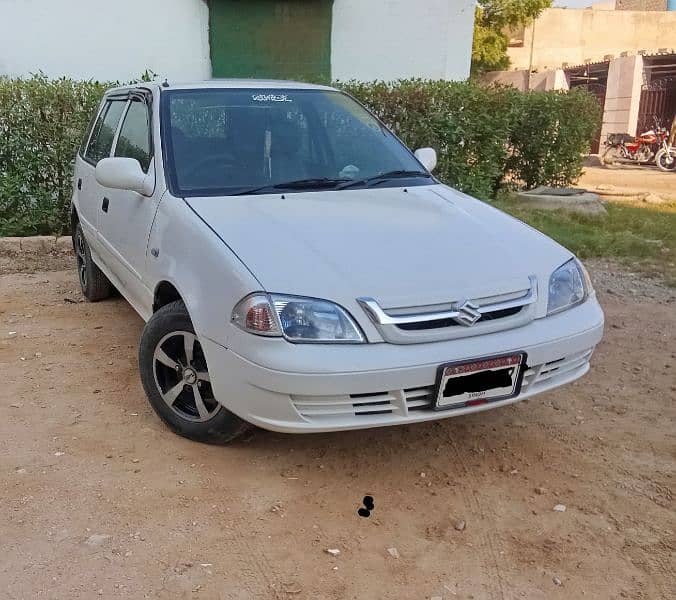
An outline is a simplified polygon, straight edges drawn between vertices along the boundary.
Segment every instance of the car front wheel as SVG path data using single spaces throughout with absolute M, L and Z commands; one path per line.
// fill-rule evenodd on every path
M 248 429 L 249 425 L 220 404 L 215 398 L 205 356 L 184 303 L 177 301 L 160 308 L 145 326 L 140 343 L 139 364 L 142 382 L 150 403 L 158 415 L 175 433 L 199 442 L 222 444 L 228 443 Z

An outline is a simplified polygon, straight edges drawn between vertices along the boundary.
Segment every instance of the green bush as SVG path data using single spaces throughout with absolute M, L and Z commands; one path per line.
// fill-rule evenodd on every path
M 598 129 L 601 117 L 601 110 L 595 97 L 583 90 L 575 89 L 568 92 L 534 92 L 516 95 L 515 100 L 521 107 L 513 113 L 517 118 L 513 123 L 510 138 L 511 152 L 506 165 L 506 172 L 517 181 L 530 188 L 540 185 L 565 186 L 575 182 L 582 173 L 582 157 L 589 151 L 590 143 Z
M 540 92 L 522 93 L 507 87 L 482 87 L 472 82 L 403 80 L 391 83 L 369 83 L 349 82 L 336 84 L 370 107 L 411 148 L 431 146 L 437 150 L 440 160 L 435 174 L 444 182 L 460 190 L 484 199 L 493 198 L 502 181 L 508 180 L 529 187 L 544 184 L 562 186 L 574 182 L 581 172 L 583 158 L 598 127 L 600 116 L 596 99 L 583 92 Z M 60 234 L 69 230 L 68 213 L 72 190 L 73 161 L 85 130 L 105 89 L 113 84 L 65 79 L 49 80 L 41 74 L 25 79 L 0 78 L 0 235 Z
M 510 87 L 498 86 L 482 87 L 472 82 L 435 82 L 415 80 L 368 84 L 349 82 L 340 86 L 366 104 L 412 148 L 431 146 L 439 151 L 439 165 L 435 174 L 444 182 L 460 190 L 483 199 L 492 198 L 501 182 L 508 179 L 520 186 L 531 188 L 540 185 L 565 186 L 575 182 L 581 174 L 584 156 L 589 150 L 591 141 L 600 124 L 601 113 L 596 99 L 585 91 L 575 90 L 568 93 L 552 91 L 521 93 Z
M 41 74 L 27 79 L 14 79 L 0 78 L 0 235 L 24 235 L 62 233 L 69 228 L 68 210 L 72 191 L 72 175 L 73 161 L 85 130 L 105 88 L 103 84 L 95 82 L 81 82 L 65 79 L 49 80 Z
M 503 176 L 508 152 L 508 144 L 518 93 L 511 88 L 485 88 L 470 82 L 465 83 L 438 81 L 407 80 L 390 84 L 382 83 L 367 84 L 352 82 L 340 86 L 371 108 L 410 148 L 433 147 L 437 150 L 439 161 L 435 174 L 443 181 L 466 193 L 485 199 L 492 197 Z

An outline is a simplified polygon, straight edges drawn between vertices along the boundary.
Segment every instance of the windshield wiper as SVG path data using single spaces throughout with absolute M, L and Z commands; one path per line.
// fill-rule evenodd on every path
M 419 177 L 430 178 L 432 177 L 428 172 L 412 170 L 396 170 L 358 180 L 354 180 L 337 186 L 335 190 L 349 189 L 347 188 L 363 185 L 374 184 L 378 184 L 389 180 L 403 178 L 412 178 Z
M 262 186 L 245 190 L 232 194 L 233 196 L 248 195 L 263 192 L 268 190 L 272 191 L 289 189 L 294 190 L 304 190 L 317 189 L 332 188 L 352 181 L 346 178 L 339 178 L 335 179 L 329 178 L 311 178 L 307 179 L 303 179 Z

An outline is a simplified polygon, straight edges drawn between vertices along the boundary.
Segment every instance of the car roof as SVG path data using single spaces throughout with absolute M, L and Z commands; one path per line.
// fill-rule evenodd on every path
M 136 84 L 116 87 L 108 90 L 108 93 L 113 93 L 142 88 L 149 89 L 155 89 L 160 88 L 162 91 L 176 89 L 182 90 L 199 89 L 281 89 L 336 91 L 333 87 L 294 81 L 257 79 L 213 79 L 204 81 L 190 82 L 173 82 L 167 80 L 164 84 L 158 81 L 146 82 L 140 82 Z

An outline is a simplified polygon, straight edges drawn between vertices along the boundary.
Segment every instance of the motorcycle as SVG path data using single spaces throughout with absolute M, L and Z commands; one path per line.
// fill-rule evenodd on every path
M 668 129 L 660 126 L 658 120 L 654 119 L 655 127 L 635 137 L 628 134 L 612 133 L 608 134 L 605 144 L 607 148 L 601 159 L 602 164 L 607 165 L 622 163 L 647 164 L 654 160 L 658 151 L 669 137 Z
M 655 161 L 659 169 L 665 171 L 676 171 L 676 116 L 674 116 L 671 129 L 671 133 L 668 139 L 663 140 L 661 147 L 655 156 Z

